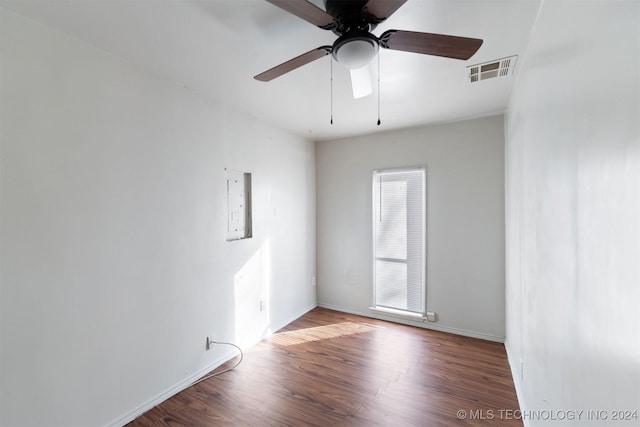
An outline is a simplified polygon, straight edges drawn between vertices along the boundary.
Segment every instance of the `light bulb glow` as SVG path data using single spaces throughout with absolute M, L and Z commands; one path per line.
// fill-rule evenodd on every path
M 377 51 L 376 46 L 371 42 L 367 40 L 354 40 L 346 43 L 339 48 L 336 54 L 337 61 L 350 69 L 359 69 L 370 63 L 375 56 Z
M 346 67 L 351 70 L 359 69 L 369 64 L 376 55 L 378 51 L 378 40 L 373 34 L 366 32 L 351 32 L 343 35 L 334 42 L 332 54 L 335 60 Z

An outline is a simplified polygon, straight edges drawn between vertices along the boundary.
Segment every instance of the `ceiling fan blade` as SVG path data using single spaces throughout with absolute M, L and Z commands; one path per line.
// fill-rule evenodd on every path
M 380 23 L 388 18 L 400 7 L 408 0 L 369 0 L 363 9 L 366 15 L 372 16 L 374 23 Z
M 427 33 L 398 30 L 388 30 L 381 35 L 379 39 L 381 47 L 394 50 L 398 50 L 457 59 L 466 60 L 475 54 L 482 44 L 484 40 L 478 39 Z
M 354 99 L 358 99 L 369 95 L 373 93 L 371 77 L 371 64 L 368 64 L 363 67 L 356 69 L 351 69 L 350 74 L 352 86 L 353 95 Z
M 311 62 L 327 55 L 331 53 L 333 47 L 329 46 L 322 46 L 305 53 L 268 70 L 255 76 L 254 79 L 261 81 L 268 81 L 287 73 Z
M 265 0 L 268 2 L 275 5 L 292 14 L 320 28 L 329 30 L 335 27 L 336 23 L 334 18 L 326 12 L 307 0 Z

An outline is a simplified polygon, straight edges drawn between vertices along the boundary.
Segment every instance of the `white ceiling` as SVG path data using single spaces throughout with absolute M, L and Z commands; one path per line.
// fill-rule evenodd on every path
M 314 140 L 330 139 L 418 125 L 446 122 L 501 113 L 506 107 L 514 76 L 493 79 L 471 84 L 467 80 L 467 66 L 516 54 L 523 54 L 541 0 L 410 0 L 373 32 L 378 36 L 389 28 L 480 38 L 485 41 L 469 62 L 382 49 L 380 53 L 380 103 L 382 126 L 377 126 L 378 92 L 361 99 L 353 99 L 348 71 L 335 62 L 333 68 L 333 124 L 331 126 L 330 55 L 267 83 L 254 80 L 254 75 L 319 46 L 332 44 L 336 37 L 332 32 L 322 30 L 262 0 L 0 0 L 3 7 L 57 29 L 128 60 L 142 68 L 267 122 Z M 378 65 L 374 60 L 372 71 L 375 79 Z M 322 0 L 311 0 L 318 5 L 322 5 Z

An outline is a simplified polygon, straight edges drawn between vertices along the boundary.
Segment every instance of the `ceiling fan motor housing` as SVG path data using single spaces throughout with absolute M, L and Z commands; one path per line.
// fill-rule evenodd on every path
M 396 12 L 408 0 L 325 0 L 325 10 L 308 0 L 265 0 L 319 28 L 332 31 L 339 37 L 332 46 L 320 46 L 255 76 L 256 81 L 269 81 L 331 53 L 335 60 L 351 70 L 358 70 L 368 65 L 377 54 L 380 48 L 465 60 L 473 56 L 483 43 L 482 39 L 391 29 L 386 31 L 378 38 L 371 33 L 375 27 Z
M 363 10 L 369 0 L 325 0 L 325 8 L 328 14 L 334 17 L 336 25 L 332 30 L 338 36 L 349 32 L 358 30 L 363 31 L 372 31 L 375 27 L 377 22 L 375 18 L 364 13 Z
M 370 63 L 377 53 L 379 47 L 377 37 L 368 32 L 362 31 L 352 31 L 341 36 L 334 42 L 332 50 L 332 55 L 335 60 L 349 69 L 356 69 L 361 68 Z

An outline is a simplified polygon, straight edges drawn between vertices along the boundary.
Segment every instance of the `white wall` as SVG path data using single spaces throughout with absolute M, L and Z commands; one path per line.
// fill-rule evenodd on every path
M 585 410 L 581 418 L 570 425 L 640 425 L 640 419 L 619 422 L 610 411 L 607 420 L 595 420 L 586 410 L 627 410 L 640 412 L 640 210 L 640 3 L 636 1 L 544 1 L 517 79 L 507 118 L 506 178 L 507 188 L 507 348 L 523 410 L 536 411 Z M 563 422 L 539 421 L 531 418 L 525 420 L 527 425 L 567 425 Z
M 370 316 L 381 317 L 368 310 L 372 302 L 372 226 L 371 222 L 372 172 L 377 169 L 427 165 L 427 309 L 438 313 L 438 322 L 418 325 L 500 341 L 504 338 L 504 131 L 502 115 L 481 119 L 429 127 L 425 127 L 339 140 L 316 143 L 317 181 L 318 303 L 323 306 Z
M 314 307 L 316 300 L 310 277 L 315 276 L 315 165 L 313 144 L 227 110 L 223 104 L 203 99 L 178 85 L 139 70 L 116 57 L 1 9 L 1 67 L 0 236 L 1 242 L 0 287 L 0 425 L 90 425 L 120 424 L 178 389 L 206 369 L 217 365 L 234 353 L 223 345 L 205 353 L 205 337 L 214 333 L 217 339 L 249 344 Z M 253 172 L 254 239 L 226 243 L 225 167 Z M 267 310 L 259 312 L 261 298 L 269 303 Z

